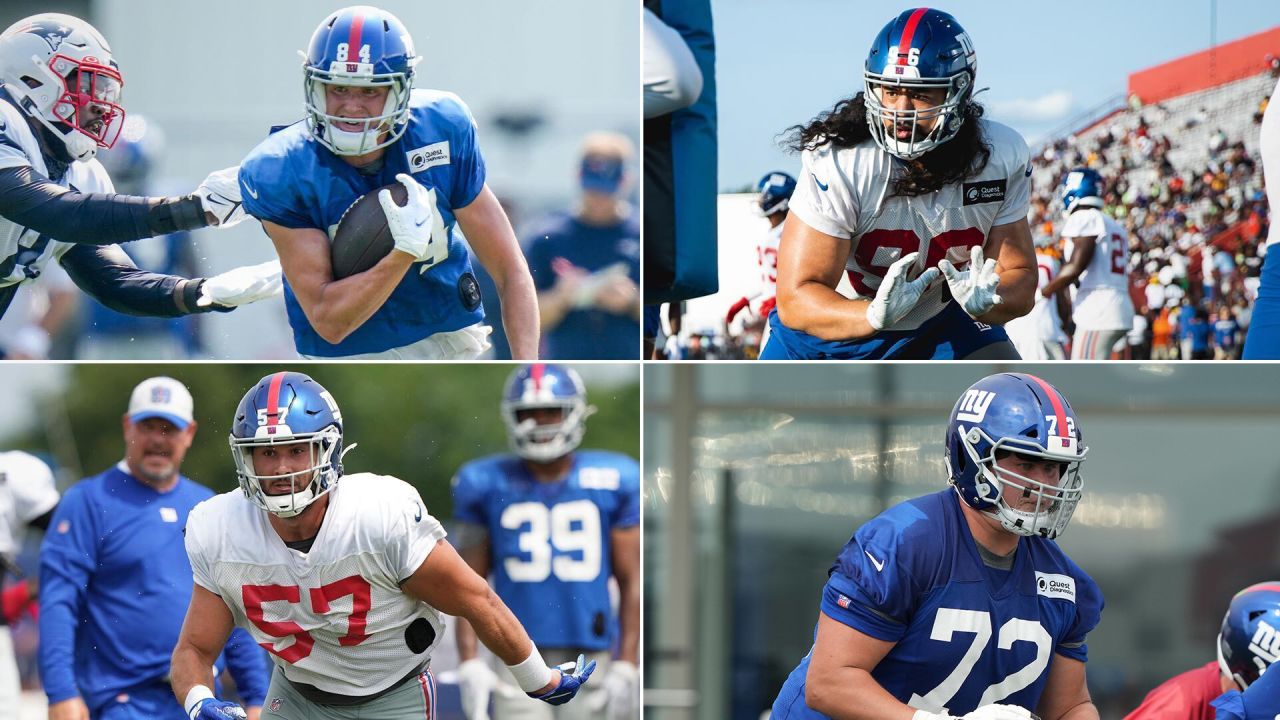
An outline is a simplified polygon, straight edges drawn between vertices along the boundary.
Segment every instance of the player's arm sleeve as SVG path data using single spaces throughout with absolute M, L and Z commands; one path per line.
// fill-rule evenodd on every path
M 1075 621 L 1057 644 L 1055 652 L 1069 658 L 1087 663 L 1087 636 L 1099 623 L 1104 602 L 1100 589 L 1093 580 L 1081 572 L 1076 577 L 1077 589 L 1076 612 Z
M 270 668 L 266 653 L 243 628 L 235 627 L 230 634 L 224 650 L 228 668 L 245 703 L 250 706 L 263 706 L 270 680 Z
M 789 203 L 790 211 L 812 228 L 830 236 L 847 239 L 852 238 L 858 220 L 858 209 L 853 191 L 848 181 L 836 163 L 834 150 L 829 145 L 813 150 L 805 150 L 802 154 L 802 167 L 797 179 L 797 187 Z
M 898 562 L 898 545 L 888 533 L 868 531 L 869 525 L 863 528 L 843 549 L 832 568 L 822 596 L 821 611 L 830 618 L 880 640 L 895 642 L 901 640 L 913 615 L 920 592 L 907 568 Z
M 387 568 L 388 574 L 399 582 L 405 581 L 419 568 L 446 533 L 441 523 L 427 512 L 426 506 L 417 490 L 406 484 L 402 501 L 395 506 L 384 525 Z
M 486 166 L 478 144 L 476 123 L 467 106 L 460 99 L 452 97 L 456 109 L 452 113 L 454 122 L 453 143 L 451 162 L 453 172 L 452 185 L 450 189 L 450 206 L 455 209 L 468 206 L 479 194 L 484 186 L 486 178 Z
M 75 658 L 76 632 L 83 615 L 88 587 L 97 562 L 97 524 L 93 509 L 88 503 L 83 485 L 70 490 L 58 507 L 53 520 L 53 531 L 46 533 L 40 553 L 40 567 L 39 666 L 42 683 L 50 704 L 79 695 L 75 673 Z
M 103 193 L 83 193 L 63 187 L 42 176 L 29 166 L 0 168 L 0 215 L 13 222 L 65 243 L 107 245 L 151 237 L 175 231 L 205 227 L 208 223 L 198 198 L 193 195 L 181 198 L 156 198 Z
M 117 245 L 100 247 L 82 246 L 71 247 L 61 258 L 61 264 L 76 285 L 112 310 L 136 316 L 177 317 L 202 310 L 197 306 L 201 279 L 155 273 L 137 268 L 129 257 Z
M 1030 166 L 1030 153 L 1025 141 L 1021 136 L 1014 133 L 1012 141 L 1014 146 L 1007 171 L 1007 187 L 1004 201 L 991 225 L 997 226 L 1027 219 L 1028 214 L 1031 188 Z
M 8 484 L 12 494 L 17 515 L 22 523 L 31 524 L 38 518 L 51 512 L 58 503 L 59 495 L 55 485 L 53 474 L 48 465 L 35 456 L 25 453 L 16 451 L 9 454 Z
M 611 527 L 615 529 L 637 526 L 640 522 L 640 496 L 639 465 L 632 459 L 628 457 L 619 462 L 620 480 L 618 494 L 618 502 L 610 520 Z

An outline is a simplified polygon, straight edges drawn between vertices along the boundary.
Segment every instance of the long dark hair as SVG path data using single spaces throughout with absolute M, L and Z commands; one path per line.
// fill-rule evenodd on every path
M 896 180 L 893 191 L 896 195 L 917 196 L 936 191 L 946 185 L 980 173 L 989 161 L 992 149 L 985 142 L 977 120 L 984 114 L 984 107 L 972 101 L 965 101 L 964 106 L 964 121 L 956 136 L 915 160 L 903 162 L 907 171 Z M 841 100 L 832 109 L 821 114 L 805 125 L 793 126 L 784 131 L 782 146 L 795 152 L 815 149 L 830 142 L 834 147 L 852 147 L 872 137 L 867 122 L 864 91 L 854 96 Z

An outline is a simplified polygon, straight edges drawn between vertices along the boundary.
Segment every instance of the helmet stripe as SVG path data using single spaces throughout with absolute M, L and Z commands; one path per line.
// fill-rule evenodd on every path
M 1057 420 L 1057 427 L 1063 436 L 1067 436 L 1068 426 L 1066 419 L 1064 405 L 1058 394 L 1051 385 L 1039 378 L 1033 375 L 1026 375 L 1032 380 L 1039 385 L 1042 390 L 1049 399 Z
M 911 47 L 911 43 L 918 24 L 924 15 L 928 12 L 929 8 L 923 7 L 915 10 L 908 19 L 899 42 L 898 49 L 898 57 L 896 65 L 907 65 L 907 52 Z
M 537 363 L 530 366 L 530 377 L 533 382 L 535 392 L 540 392 L 542 388 L 541 383 L 545 370 L 545 364 Z
M 286 372 L 279 372 L 272 376 L 269 385 L 268 392 L 266 413 L 267 423 L 267 434 L 274 434 L 279 421 L 279 400 L 280 392 Z
M 1280 591 L 1280 584 L 1273 582 L 1264 582 L 1246 588 L 1237 593 L 1236 598 L 1243 594 L 1258 591 Z
M 359 62 L 360 55 L 361 37 L 364 20 L 363 14 L 357 12 L 352 18 L 348 43 L 347 62 Z

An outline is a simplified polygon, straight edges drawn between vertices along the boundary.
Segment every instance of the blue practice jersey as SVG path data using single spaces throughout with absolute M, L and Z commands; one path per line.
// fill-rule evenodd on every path
M 640 233 L 639 222 L 634 212 L 612 225 L 600 226 L 589 224 L 563 212 L 551 218 L 532 234 L 527 253 L 531 275 L 539 293 L 552 289 L 558 278 L 551 265 L 561 257 L 587 273 L 613 272 L 625 275 L 638 285 L 640 280 Z M 640 355 L 640 323 L 634 313 L 620 315 L 595 308 L 576 308 L 569 311 L 557 325 L 544 333 L 545 348 L 542 356 L 549 359 L 637 359 Z
M 822 614 L 872 637 L 896 644 L 872 671 L 873 678 L 895 698 L 918 709 L 962 715 L 982 705 L 999 702 L 1035 710 L 1055 654 L 1083 662 L 1087 660 L 1086 634 L 1099 622 L 1103 601 L 1097 585 L 1050 540 L 1021 537 L 1009 572 L 985 566 L 963 516 L 957 495 L 951 488 L 896 505 L 860 528 L 833 564 L 821 599 Z M 807 655 L 790 675 L 773 706 L 773 720 L 828 717 L 805 706 L 805 683 L 811 657 Z
M 491 575 L 495 590 L 520 620 L 536 644 L 542 647 L 569 647 L 587 650 L 607 650 L 617 636 L 617 621 L 612 613 L 607 582 L 612 573 L 610 531 L 639 525 L 639 467 L 634 458 L 611 452 L 583 450 L 574 453 L 572 467 L 566 479 L 553 483 L 540 483 L 530 475 L 521 459 L 512 455 L 491 456 L 465 464 L 453 480 L 454 519 L 486 528 L 491 546 Z
M 394 183 L 396 174 L 408 173 L 425 187 L 436 189 L 437 206 L 450 236 L 448 259 L 432 268 L 411 267 L 386 302 L 364 323 L 339 344 L 327 343 L 311 326 L 287 280 L 284 285 L 285 304 L 299 354 L 328 357 L 379 352 L 411 344 L 436 333 L 457 330 L 479 322 L 484 318 L 467 248 L 454 233 L 455 211 L 470 204 L 484 188 L 485 166 L 477 144 L 475 122 L 465 104 L 453 93 L 414 89 L 410 104 L 410 119 L 405 134 L 386 149 L 381 167 L 371 174 L 358 170 L 315 141 L 302 121 L 273 133 L 242 161 L 239 178 L 246 212 L 256 218 L 289 228 L 317 228 L 332 237 L 341 215 L 353 202 L 374 189 Z
M 66 492 L 51 521 L 41 548 L 40 594 L 40 673 L 50 703 L 82 695 L 91 711 L 136 686 L 159 682 L 169 674 L 170 660 L 193 591 L 192 572 L 183 541 L 183 531 L 191 508 L 214 494 L 209 489 L 182 476 L 173 490 L 162 494 L 131 477 L 122 462 L 110 470 L 77 483 Z M 217 660 L 219 671 L 229 663 L 243 697 L 252 704 L 262 704 L 269 678 L 265 653 L 238 628 L 228 640 L 227 652 Z M 181 717 L 180 703 L 174 700 L 174 708 Z

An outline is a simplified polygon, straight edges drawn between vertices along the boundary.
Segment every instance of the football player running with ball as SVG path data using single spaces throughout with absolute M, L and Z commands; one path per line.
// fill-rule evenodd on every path
M 480 639 L 507 665 L 518 686 L 530 696 L 555 705 L 570 701 L 596 667 L 579 659 L 550 669 L 520 624 L 484 581 L 458 556 L 412 486 L 394 477 L 364 473 L 343 477 L 343 420 L 335 399 L 310 377 L 292 371 L 267 375 L 244 396 L 233 419 L 230 442 L 241 490 L 219 495 L 195 507 L 188 521 L 185 540 L 194 575 L 193 595 L 172 662 L 172 688 L 193 720 L 219 720 L 243 717 L 241 708 L 212 696 L 211 662 L 235 624 L 245 628 L 271 655 L 276 666 L 261 718 L 300 720 L 305 718 L 405 720 L 435 717 L 435 684 L 427 665 L 443 631 L 440 612 L 468 619 Z
M 500 667 L 501 678 L 476 654 L 475 633 L 466 621 L 457 624 L 463 706 L 468 720 L 487 720 L 490 693 L 494 695 L 495 720 L 574 720 L 579 719 L 634 720 L 639 717 L 640 553 L 639 466 L 633 458 L 613 452 L 577 449 L 591 412 L 582 382 L 573 369 L 537 364 L 516 370 L 508 380 L 501 408 L 513 454 L 495 455 L 468 463 L 457 472 L 453 492 L 459 552 L 480 576 L 491 576 L 497 593 L 546 652 L 570 658 L 581 653 L 600 663 L 604 677 L 576 703 L 556 710 L 531 701 L 513 688 L 514 680 Z M 616 578 L 620 597 L 618 614 L 611 609 L 609 578 Z
M 515 359 L 536 359 L 539 339 L 539 314 L 533 281 L 507 216 L 487 184 L 474 121 L 466 105 L 453 93 L 412 88 L 418 56 L 406 27 L 391 13 L 365 5 L 338 10 L 322 22 L 312 37 L 303 67 L 307 118 L 274 132 L 243 161 L 239 177 L 247 212 L 259 220 L 276 247 L 285 276 L 285 302 L 298 353 L 304 357 L 382 358 L 420 360 L 477 358 L 490 347 L 479 290 L 467 248 L 453 231 L 456 224 L 499 290 L 506 333 Z M 378 193 L 395 248 L 367 270 L 337 280 L 330 259 L 330 240 L 345 210 L 368 192 L 398 182 L 408 190 L 407 206 L 397 206 L 388 190 Z
M 1078 467 L 1087 454 L 1075 413 L 1060 392 L 1042 379 L 1026 374 L 997 374 L 982 379 L 965 391 L 952 411 L 944 442 L 950 488 L 896 505 L 860 527 L 838 555 L 823 590 L 813 649 L 789 676 L 772 708 L 772 719 L 899 720 L 1012 720 L 1039 717 L 1045 720 L 1099 720 L 1086 685 L 1087 634 L 1098 624 L 1103 602 L 1098 586 L 1053 541 L 1066 527 L 1084 490 Z
M 802 152 L 802 167 L 778 250 L 777 305 L 769 320 L 770 335 L 760 359 L 843 359 L 1018 358 L 1000 324 L 1030 311 L 1038 278 L 1027 217 L 1030 188 L 1029 150 L 1015 130 L 982 118 L 983 108 L 975 102 L 976 54 L 968 34 L 951 15 L 933 8 L 907 10 L 880 30 L 865 63 L 865 89 L 807 124 L 792 129 L 791 148 Z M 837 282 L 846 271 L 857 297 L 850 299 L 837 292 Z

